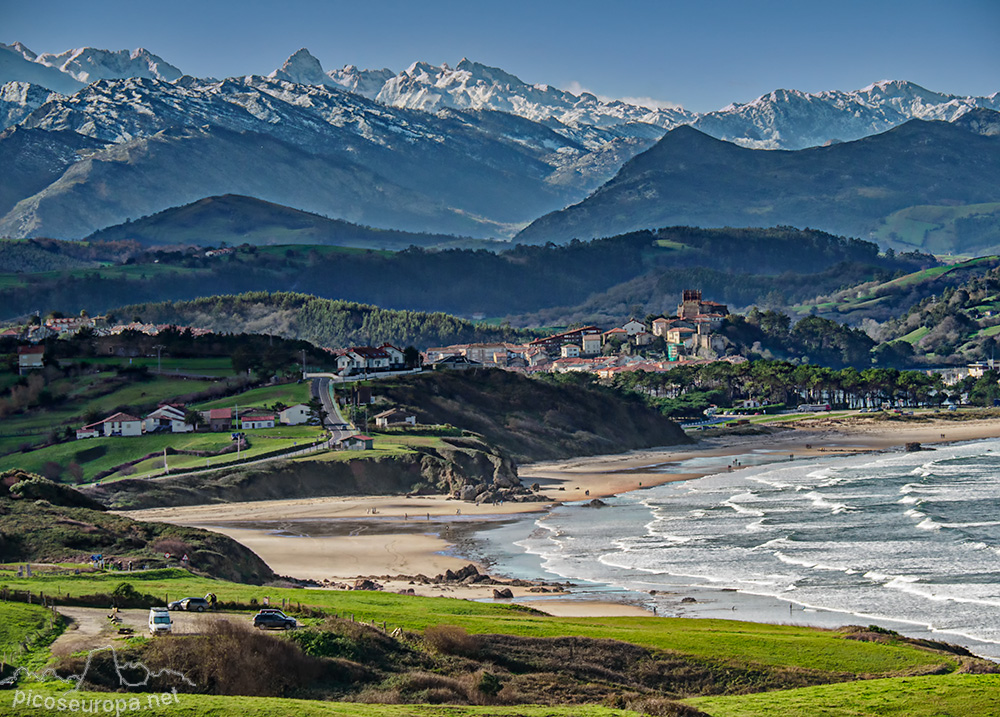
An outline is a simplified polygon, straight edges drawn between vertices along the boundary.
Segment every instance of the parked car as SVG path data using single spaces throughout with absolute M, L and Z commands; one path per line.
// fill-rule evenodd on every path
M 194 597 L 189 597 L 168 603 L 168 610 L 181 610 L 203 612 L 211 608 L 209 601 L 204 598 Z
M 254 627 L 260 629 L 293 629 L 297 627 L 297 623 L 295 619 L 286 615 L 280 610 L 273 608 L 260 610 L 252 619 Z
M 150 608 L 148 624 L 149 631 L 151 635 L 164 634 L 168 634 L 172 632 L 172 620 L 167 607 L 154 607 Z

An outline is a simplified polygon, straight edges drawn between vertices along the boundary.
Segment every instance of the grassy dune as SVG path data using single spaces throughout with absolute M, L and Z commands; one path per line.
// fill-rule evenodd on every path
M 975 717 L 1000 714 L 1000 675 L 949 674 L 909 678 L 896 678 L 825 685 L 753 695 L 695 698 L 685 702 L 716 717 L 745 717 L 769 714 L 776 715 L 847 717 L 870 715 L 909 717 L 938 717 L 944 715 L 955 717 Z
M 428 598 L 367 591 L 330 591 L 260 587 L 196 577 L 177 569 L 128 574 L 127 579 L 141 592 L 177 599 L 189 595 L 217 594 L 220 601 L 247 602 L 269 596 L 272 606 L 283 599 L 353 616 L 359 621 L 381 623 L 417 632 L 437 624 L 459 624 L 471 633 L 500 633 L 530 637 L 573 636 L 622 640 L 642 646 L 709 658 L 871 676 L 925 671 L 936 665 L 949 671 L 958 665 L 952 658 L 898 642 L 878 643 L 849 640 L 839 633 L 807 628 L 718 620 L 630 617 L 585 618 L 554 618 L 514 605 L 504 605 L 443 598 Z M 111 591 L 127 577 L 122 574 L 44 575 L 18 580 L 12 571 L 0 569 L 0 583 L 15 589 L 44 590 L 47 594 L 76 595 Z

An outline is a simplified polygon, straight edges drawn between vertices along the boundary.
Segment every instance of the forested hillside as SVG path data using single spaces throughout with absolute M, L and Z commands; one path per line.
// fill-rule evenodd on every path
M 447 314 L 388 310 L 373 306 L 319 298 L 303 294 L 252 292 L 247 294 L 214 296 L 186 302 L 167 302 L 128 305 L 114 310 L 117 315 L 125 317 L 136 316 L 147 322 L 170 323 L 208 328 L 218 332 L 251 332 L 305 340 L 320 346 L 340 347 L 391 342 L 401 347 L 412 345 L 422 348 L 430 346 L 464 342 L 522 340 L 536 337 L 531 333 L 503 327 L 480 326 Z
M 585 306 L 590 299 L 617 306 L 615 320 L 629 317 L 632 304 L 666 299 L 672 303 L 683 288 L 702 288 L 718 300 L 741 306 L 803 300 L 859 282 L 891 279 L 894 275 L 937 264 L 932 257 L 916 254 L 882 255 L 874 243 L 788 228 L 758 229 L 704 229 L 676 227 L 560 246 L 516 246 L 503 253 L 466 250 L 427 251 L 416 248 L 393 252 L 309 246 L 244 247 L 223 256 L 206 257 L 203 250 L 152 250 L 122 266 L 60 272 L 38 276 L 8 275 L 0 286 L 0 303 L 8 317 L 34 311 L 97 312 L 123 305 L 253 291 L 297 291 L 327 298 L 375 304 L 387 308 L 499 317 L 529 314 L 558 307 L 585 307 L 576 313 L 582 316 L 595 312 Z M 551 323 L 536 318 L 525 320 L 525 324 Z M 614 299 L 610 303 L 600 296 L 607 291 Z
M 522 462 L 621 452 L 634 449 L 664 446 L 690 442 L 682 430 L 636 397 L 599 385 L 594 376 L 578 374 L 546 375 L 539 378 L 528 378 L 517 373 L 494 369 L 461 372 L 437 371 L 378 383 L 377 394 L 391 405 L 404 407 L 414 412 L 421 423 L 452 425 L 481 434 Z

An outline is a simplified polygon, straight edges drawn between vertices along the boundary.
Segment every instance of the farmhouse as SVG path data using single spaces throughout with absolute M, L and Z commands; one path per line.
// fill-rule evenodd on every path
M 272 414 L 249 414 L 244 416 L 240 417 L 240 424 L 242 429 L 246 430 L 272 428 L 275 428 L 275 416 Z
M 85 426 L 77 430 L 77 438 L 120 436 L 142 436 L 142 419 L 123 413 L 119 412 L 100 421 Z
M 305 404 L 298 404 L 286 408 L 278 413 L 279 421 L 285 425 L 300 425 L 308 423 L 312 417 L 311 409 Z
M 380 428 L 385 428 L 391 425 L 407 424 L 405 425 L 416 425 L 416 415 L 397 408 L 394 408 L 375 415 L 376 426 Z
M 160 432 L 184 433 L 193 431 L 195 427 L 186 421 L 184 407 L 180 405 L 168 404 L 160 407 L 146 416 L 143 421 L 145 433 Z
M 368 450 L 373 450 L 373 438 L 365 435 L 358 434 L 342 439 L 339 443 L 342 448 L 346 450 L 355 450 L 359 451 Z
M 22 374 L 26 371 L 43 368 L 44 351 L 44 346 L 20 346 L 18 349 L 18 363 L 19 373 Z
M 217 409 L 211 409 L 202 413 L 204 419 L 208 425 L 210 431 L 221 432 L 232 430 L 232 409 L 228 408 L 221 408 Z

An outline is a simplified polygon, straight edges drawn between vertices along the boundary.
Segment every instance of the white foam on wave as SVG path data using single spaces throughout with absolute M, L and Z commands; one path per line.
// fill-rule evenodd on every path
M 847 574 L 854 574 L 857 572 L 848 567 L 840 565 L 824 564 L 810 559 L 796 558 L 788 555 L 780 551 L 774 551 L 774 556 L 780 561 L 787 564 L 800 566 L 814 570 L 833 572 L 839 572 Z
M 765 517 L 765 512 L 755 509 L 746 507 L 735 501 L 741 498 L 750 498 L 755 497 L 753 493 L 748 492 L 734 495 L 722 502 L 722 505 L 730 508 L 739 514 L 757 517 Z
M 838 503 L 829 501 L 826 496 L 814 491 L 812 491 L 804 496 L 810 499 L 814 507 L 829 510 L 834 514 L 840 514 L 857 510 L 856 508 L 843 503 Z
M 941 531 L 942 525 L 934 521 L 932 518 L 927 517 L 915 526 L 917 529 L 935 531 Z

